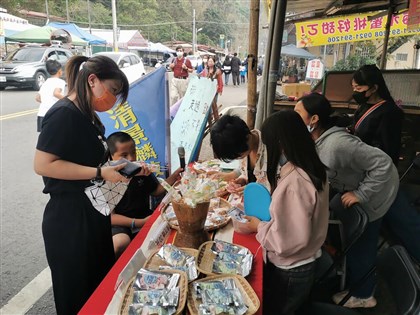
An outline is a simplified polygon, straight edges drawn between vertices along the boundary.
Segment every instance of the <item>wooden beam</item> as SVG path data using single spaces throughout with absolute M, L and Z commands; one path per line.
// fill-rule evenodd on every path
M 249 51 L 247 59 L 248 65 L 247 79 L 248 84 L 247 93 L 247 104 L 248 108 L 247 115 L 247 124 L 250 129 L 254 129 L 255 123 L 255 117 L 257 101 L 257 76 L 258 54 L 258 40 L 259 22 L 260 0 L 251 0 L 250 5 L 250 13 L 249 36 Z

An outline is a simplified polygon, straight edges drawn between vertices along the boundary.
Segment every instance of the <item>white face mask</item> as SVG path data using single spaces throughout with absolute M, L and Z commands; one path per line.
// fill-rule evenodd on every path
M 314 116 L 312 116 L 310 121 L 308 125 L 306 125 L 307 129 L 308 129 L 309 133 L 312 133 L 315 128 L 315 126 L 311 126 L 312 117 Z
M 314 126 L 307 125 L 307 130 L 308 128 L 309 133 L 312 133 L 313 129 L 314 131 Z
M 207 63 L 208 60 L 207 59 L 203 59 L 203 63 Z
M 183 56 L 183 52 L 179 51 L 177 51 L 177 55 L 178 57 L 182 57 Z

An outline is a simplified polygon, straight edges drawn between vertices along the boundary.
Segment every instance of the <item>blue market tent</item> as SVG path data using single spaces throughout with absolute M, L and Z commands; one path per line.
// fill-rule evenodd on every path
M 76 25 L 72 23 L 71 23 L 52 22 L 47 25 L 60 29 L 63 29 L 67 31 L 72 35 L 75 35 L 81 38 L 86 41 L 91 45 L 104 45 L 106 44 L 106 40 L 99 37 L 91 34 L 85 31 Z
M 314 59 L 317 57 L 304 49 L 300 48 L 298 48 L 294 45 L 292 44 L 288 44 L 290 45 L 283 46 L 281 49 L 281 55 L 289 56 L 299 58 L 310 59 Z

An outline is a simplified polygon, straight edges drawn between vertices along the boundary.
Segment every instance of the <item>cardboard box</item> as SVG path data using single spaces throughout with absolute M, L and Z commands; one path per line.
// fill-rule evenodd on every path
M 311 85 L 308 83 L 284 83 L 282 86 L 282 90 L 285 95 L 289 96 L 293 96 L 297 98 L 299 98 L 305 95 L 311 91 Z
M 298 89 L 298 83 L 283 83 L 282 86 L 282 91 L 284 95 L 297 97 Z
M 297 92 L 298 96 L 297 97 L 299 98 L 311 92 L 311 85 L 308 83 L 299 83 L 297 88 Z

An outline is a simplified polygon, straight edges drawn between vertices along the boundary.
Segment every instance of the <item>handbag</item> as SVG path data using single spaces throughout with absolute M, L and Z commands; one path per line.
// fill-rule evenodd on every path
M 129 183 L 121 182 L 113 183 L 108 181 L 98 182 L 92 181 L 93 185 L 89 186 L 85 188 L 85 193 L 89 199 L 94 208 L 103 215 L 106 216 L 110 215 L 120 201 L 124 195 L 127 189 Z M 104 166 L 110 165 L 108 161 Z

